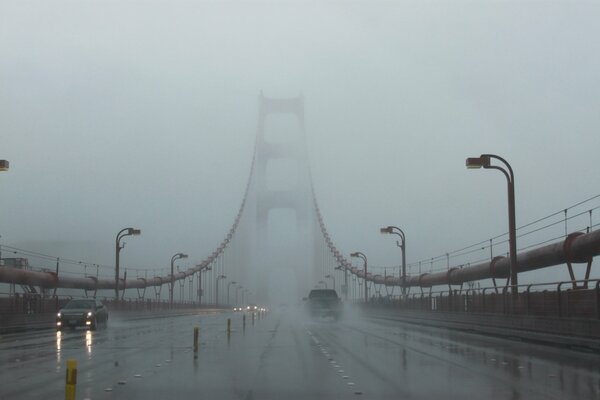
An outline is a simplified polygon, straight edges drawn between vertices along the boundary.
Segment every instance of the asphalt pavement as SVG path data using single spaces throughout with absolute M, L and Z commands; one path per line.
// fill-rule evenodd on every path
M 311 320 L 298 310 L 287 308 L 272 311 L 252 323 L 251 314 L 246 314 L 246 329 L 243 328 L 243 313 L 204 313 L 163 318 L 121 319 L 111 316 L 108 326 L 93 332 L 78 330 L 59 333 L 49 330 L 0 335 L 0 399 L 63 399 L 65 391 L 66 359 L 76 359 L 78 364 L 77 399 L 416 399 L 600 399 L 600 354 L 544 346 L 432 327 L 426 327 L 348 312 L 340 322 L 329 319 Z M 198 354 L 193 351 L 193 327 L 200 329 Z M 231 333 L 227 334 L 227 319 L 231 320 Z

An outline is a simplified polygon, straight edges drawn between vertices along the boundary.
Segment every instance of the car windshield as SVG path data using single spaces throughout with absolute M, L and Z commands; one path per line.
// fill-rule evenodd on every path
M 95 308 L 95 303 L 94 301 L 82 300 L 73 300 L 66 304 L 63 308 L 64 309 L 91 309 Z

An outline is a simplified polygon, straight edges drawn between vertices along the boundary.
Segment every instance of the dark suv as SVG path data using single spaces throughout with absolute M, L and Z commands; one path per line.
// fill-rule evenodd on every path
M 314 289 L 311 290 L 307 299 L 307 310 L 312 317 L 330 317 L 335 319 L 339 319 L 342 313 L 342 303 L 335 290 L 331 289 Z
M 70 327 L 74 328 L 78 326 L 82 326 L 94 330 L 97 328 L 98 324 L 107 324 L 108 316 L 108 312 L 105 306 L 99 300 L 89 299 L 83 299 L 79 300 L 71 300 L 64 306 L 60 310 L 57 315 L 56 326 L 57 330 L 62 330 L 63 328 Z

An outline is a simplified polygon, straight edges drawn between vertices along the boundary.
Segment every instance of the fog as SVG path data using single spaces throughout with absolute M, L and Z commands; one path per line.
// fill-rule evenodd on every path
M 342 252 L 363 251 L 373 266 L 398 266 L 399 251 L 392 238 L 378 234 L 380 226 L 399 225 L 407 234 L 407 262 L 421 261 L 499 235 L 507 230 L 506 179 L 498 171 L 466 170 L 465 157 L 496 153 L 509 161 L 515 172 L 518 227 L 600 193 L 600 179 L 595 161 L 600 147 L 598 100 L 600 92 L 600 4 L 591 2 L 512 2 L 464 1 L 327 3 L 303 1 L 269 2 L 233 1 L 0 1 L 0 159 L 10 160 L 10 171 L 0 173 L 0 243 L 105 266 L 110 277 L 116 233 L 125 226 L 142 228 L 142 236 L 127 239 L 121 265 L 133 268 L 165 271 L 173 254 L 183 251 L 191 256 L 179 264 L 188 268 L 208 256 L 227 234 L 239 209 L 250 170 L 257 130 L 259 95 L 284 98 L 304 96 L 307 147 L 313 184 L 330 236 Z M 573 231 L 591 225 L 584 219 L 572 222 Z M 287 234 L 285 224 L 276 224 L 279 239 Z M 462 264 L 475 260 L 455 259 L 450 264 Z M 591 226 L 598 223 L 598 211 L 594 212 Z M 40 267 L 52 264 L 31 260 Z

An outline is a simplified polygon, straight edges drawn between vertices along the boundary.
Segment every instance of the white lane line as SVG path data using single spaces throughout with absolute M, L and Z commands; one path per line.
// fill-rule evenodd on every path
M 326 347 L 316 338 L 314 334 L 307 329 L 307 332 L 313 341 L 327 359 L 332 367 L 335 368 L 337 373 L 340 374 L 343 380 L 348 380 L 351 378 L 347 375 L 343 375 L 345 371 L 342 367 L 326 349 Z M 351 381 L 347 382 L 347 386 L 351 387 L 355 387 L 355 383 Z M 356 389 L 354 392 L 355 395 L 361 395 L 364 393 L 361 391 Z

